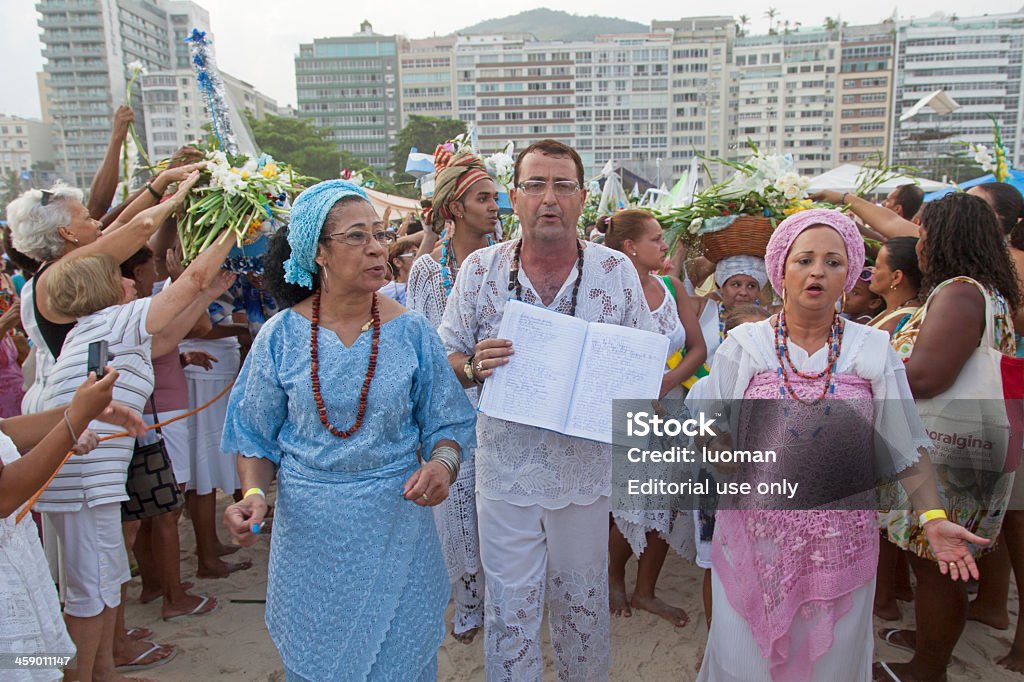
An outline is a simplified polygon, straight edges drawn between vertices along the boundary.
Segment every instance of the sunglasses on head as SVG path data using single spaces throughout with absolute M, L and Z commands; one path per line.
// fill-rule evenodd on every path
M 873 279 L 874 273 L 874 267 L 866 267 L 859 273 L 859 280 L 865 282 L 869 282 Z
M 40 205 L 44 207 L 47 206 L 54 195 L 54 192 L 49 190 L 41 190 L 41 198 Z

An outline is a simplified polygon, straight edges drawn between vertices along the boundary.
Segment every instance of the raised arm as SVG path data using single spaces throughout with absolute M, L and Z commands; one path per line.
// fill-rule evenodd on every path
M 104 159 L 90 186 L 87 208 L 91 217 L 98 220 L 106 213 L 114 197 L 119 178 L 119 164 L 122 146 L 128 131 L 129 125 L 135 116 L 131 108 L 123 105 L 116 110 L 113 118 L 114 123 Z
M 108 236 L 128 223 L 143 211 L 158 204 L 171 184 L 181 182 L 190 176 L 193 171 L 200 170 L 206 166 L 204 162 L 177 167 L 165 170 L 152 179 L 147 185 L 133 195 L 133 198 L 122 207 L 115 209 L 110 212 L 118 211 L 117 215 L 105 228 L 103 232 L 104 236 Z
M 919 227 L 890 210 L 863 199 L 850 192 L 840 192 L 836 190 L 824 190 L 811 195 L 811 200 L 841 205 L 848 204 L 851 211 L 868 225 L 872 229 L 884 238 L 889 239 L 899 236 L 919 237 Z
M 201 291 L 197 297 L 167 325 L 158 333 L 154 335 L 152 355 L 158 357 L 170 352 L 176 352 L 179 343 L 185 338 L 192 336 L 204 321 L 207 329 L 211 326 L 209 322 L 208 307 L 234 283 L 236 275 L 225 270 L 219 270 L 212 283 Z
M 81 247 L 75 251 L 76 255 L 86 255 L 92 253 L 104 252 L 110 254 L 119 262 L 125 261 L 142 247 L 171 214 L 181 207 L 187 194 L 199 179 L 199 171 L 194 170 L 179 185 L 177 190 L 171 199 L 141 211 L 128 223 L 117 229 L 108 228 L 103 237 L 90 244 Z
M 155 337 L 159 337 L 174 321 L 200 298 L 207 289 L 217 281 L 221 265 L 236 242 L 234 236 L 230 231 L 225 231 L 213 244 L 200 254 L 185 270 L 179 278 L 153 297 L 146 322 L 146 330 Z M 182 337 L 189 330 L 185 328 L 182 332 Z M 188 328 L 197 321 L 193 319 Z

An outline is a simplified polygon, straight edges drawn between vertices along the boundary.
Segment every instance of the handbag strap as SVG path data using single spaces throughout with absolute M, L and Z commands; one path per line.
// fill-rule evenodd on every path
M 992 298 L 983 285 L 972 278 L 964 276 L 957 276 L 941 283 L 930 293 L 925 303 L 921 321 L 926 317 L 932 299 L 943 288 L 947 285 L 956 282 L 971 284 L 978 288 L 985 301 L 985 316 L 983 322 L 983 332 L 979 347 L 996 348 L 995 334 L 993 320 L 994 315 Z
M 162 433 L 161 427 L 159 426 L 160 420 L 155 403 L 155 390 L 150 396 L 149 402 L 152 408 L 156 433 L 161 439 L 163 438 Z

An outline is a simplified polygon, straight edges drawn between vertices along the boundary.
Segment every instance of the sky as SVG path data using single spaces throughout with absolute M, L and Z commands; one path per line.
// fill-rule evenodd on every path
M 363 18 L 369 20 L 378 34 L 399 34 L 414 38 L 443 35 L 478 22 L 545 6 L 576 14 L 617 17 L 649 25 L 651 19 L 669 20 L 681 18 L 679 0 L 647 0 L 641 4 L 616 0 L 560 0 L 557 4 L 526 0 L 506 5 L 469 0 L 378 0 L 354 11 L 360 3 L 322 0 L 198 0 L 209 11 L 216 44 L 216 54 L 221 69 L 248 82 L 283 105 L 296 103 L 294 60 L 299 44 L 317 38 L 356 33 Z M 38 119 L 40 110 L 35 73 L 43 69 L 35 0 L 1 0 L 0 5 L 0 25 L 5 28 L 0 47 L 0 113 Z M 854 24 L 877 22 L 896 13 L 898 18 L 925 17 L 937 12 L 969 16 L 962 3 L 954 0 L 901 0 L 898 5 L 892 0 L 866 0 L 842 6 L 842 20 Z M 800 22 L 805 26 L 821 25 L 835 4 L 822 11 L 807 8 L 806 0 L 769 0 L 779 12 L 778 21 Z M 753 0 L 731 0 L 722 5 L 722 14 L 751 17 L 750 33 L 765 33 L 768 27 L 767 3 Z M 985 0 L 987 13 L 1007 13 L 1020 10 L 1023 0 Z

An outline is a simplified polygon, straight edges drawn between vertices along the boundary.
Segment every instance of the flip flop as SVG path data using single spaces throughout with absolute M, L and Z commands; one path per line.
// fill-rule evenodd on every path
M 884 672 L 887 677 L 878 678 L 877 674 L 873 675 L 873 679 L 877 682 L 881 680 L 885 682 L 901 682 L 901 680 L 886 662 L 877 662 L 873 668 L 873 673 Z
M 879 636 L 887 643 L 896 648 L 913 653 L 915 653 L 915 648 L 893 641 L 894 636 L 899 633 L 904 631 L 903 629 L 895 628 L 887 628 L 879 632 Z
M 204 616 L 216 611 L 219 605 L 215 604 L 214 607 L 206 611 L 202 611 L 210 600 L 210 597 L 203 595 L 195 595 L 201 597 L 201 602 L 189 612 L 167 617 L 163 619 L 166 622 L 170 622 L 176 620 Z
M 147 628 L 141 627 L 132 627 L 127 630 L 126 634 L 130 638 L 137 641 L 144 640 L 145 638 L 153 636 L 153 631 Z
M 169 649 L 161 645 L 151 641 L 146 642 L 152 645 L 148 650 L 134 659 L 130 663 L 114 667 L 117 673 L 126 673 L 142 671 L 158 667 L 163 665 L 175 658 L 178 653 L 176 649 Z M 150 663 L 139 663 L 146 658 L 157 651 L 166 650 L 170 651 L 169 655 Z

